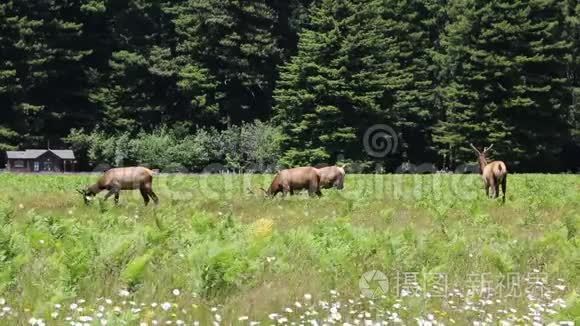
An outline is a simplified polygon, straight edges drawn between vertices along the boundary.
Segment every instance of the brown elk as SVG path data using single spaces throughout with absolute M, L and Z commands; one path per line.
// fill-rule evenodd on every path
M 281 191 L 284 197 L 287 194 L 293 195 L 294 191 L 307 190 L 310 196 L 315 196 L 313 195 L 321 196 L 320 187 L 320 177 L 316 168 L 310 167 L 299 167 L 295 168 L 287 169 L 279 171 L 272 182 L 268 190 L 262 189 L 268 197 L 274 197 Z
M 488 154 L 493 145 L 488 147 L 484 147 L 483 151 L 479 151 L 473 144 L 469 144 L 477 154 L 480 171 L 484 184 L 486 194 L 489 198 L 489 190 L 491 187 L 491 197 L 496 199 L 499 195 L 499 189 L 500 183 L 502 190 L 502 202 L 506 203 L 505 200 L 507 181 L 507 167 L 503 161 L 488 161 Z
M 344 181 L 345 173 L 344 166 L 329 166 L 317 169 L 320 177 L 320 188 L 325 189 L 334 187 L 338 189 L 344 189 Z
M 88 204 L 94 196 L 104 190 L 108 190 L 108 192 L 103 199 L 107 200 L 112 195 L 114 195 L 114 200 L 117 205 L 119 198 L 119 194 L 121 190 L 132 190 L 139 189 L 146 205 L 148 204 L 151 198 L 158 205 L 158 198 L 152 189 L 153 171 L 144 167 L 125 167 L 123 168 L 115 168 L 108 170 L 100 177 L 96 183 L 83 190 L 76 190 L 83 195 L 85 204 Z

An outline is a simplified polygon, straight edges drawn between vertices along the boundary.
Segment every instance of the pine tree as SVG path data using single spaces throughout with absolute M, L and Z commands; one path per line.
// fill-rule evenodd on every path
M 178 34 L 177 61 L 184 70 L 180 71 L 180 76 L 189 76 L 191 71 L 212 81 L 212 85 L 206 85 L 208 105 L 214 110 L 218 110 L 222 122 L 235 123 L 256 118 L 266 118 L 270 112 L 272 92 L 277 64 L 280 60 L 281 52 L 277 45 L 279 36 L 274 33 L 274 27 L 277 17 L 272 8 L 263 0 L 240 1 L 226 0 L 190 0 L 175 7 L 172 11 L 176 16 L 174 20 L 176 33 Z M 194 94 L 192 98 L 199 96 Z
M 275 115 L 277 120 L 283 127 L 286 138 L 284 143 L 286 147 L 282 163 L 286 165 L 302 165 L 333 161 L 341 154 L 354 159 L 366 159 L 360 140 L 365 129 L 374 124 L 385 121 L 389 115 L 382 107 L 386 85 L 385 77 L 388 71 L 385 55 L 387 49 L 385 39 L 380 28 L 383 23 L 380 2 L 332 0 L 323 0 L 311 9 L 309 26 L 302 31 L 298 48 L 298 54 L 281 69 L 281 75 L 275 95 L 277 103 Z
M 538 159 L 553 161 L 569 131 L 566 115 L 571 97 L 565 76 L 567 57 L 571 44 L 562 38 L 563 17 L 558 2 L 534 0 L 514 2 L 503 0 L 484 1 L 474 0 L 450 1 L 449 22 L 442 40 L 444 55 L 438 57 L 438 63 L 443 69 L 445 80 L 440 90 L 443 98 L 443 119 L 437 127 L 435 138 L 441 153 L 450 155 L 457 162 L 473 160 L 473 155 L 467 145 L 471 142 L 481 146 L 494 143 L 497 155 L 510 162 L 513 167 L 521 163 L 530 167 Z
M 436 67 L 432 57 L 437 45 L 442 24 L 444 5 L 438 1 L 422 0 L 388 0 L 383 2 L 385 25 L 380 27 L 387 40 L 387 49 L 386 58 L 389 64 L 388 82 L 387 86 L 392 107 L 397 116 L 396 125 L 401 134 L 402 138 L 399 142 L 405 160 L 416 162 L 424 162 L 432 158 L 429 149 L 431 145 L 431 128 L 435 122 L 436 117 L 435 106 Z
M 9 1 L 2 4 L 0 8 L 0 28 L 3 37 L 0 43 L 2 60 L 0 77 L 3 85 L 0 89 L 2 103 L 7 117 L 13 124 L 9 127 L 3 127 L 5 136 L 12 138 L 14 133 L 18 132 L 26 143 L 38 146 L 44 137 L 52 135 L 61 136 L 66 135 L 66 128 L 81 122 L 78 104 L 83 102 L 83 90 L 85 77 L 83 61 L 91 52 L 82 41 L 83 17 L 79 3 L 75 1 L 62 1 L 58 3 L 43 1 Z
M 96 40 L 106 50 L 100 55 L 107 60 L 97 62 L 92 82 L 93 88 L 90 94 L 90 99 L 100 109 L 103 128 L 107 130 L 137 131 L 142 128 L 151 130 L 160 124 L 190 119 L 192 115 L 186 101 L 181 97 L 177 83 L 178 70 L 173 61 L 176 41 L 170 16 L 164 10 L 169 4 L 157 1 L 134 0 L 120 1 L 108 0 L 103 2 L 104 10 L 98 6 L 100 14 L 99 21 L 104 27 L 94 33 L 105 33 L 105 40 Z
M 14 46 L 17 42 L 17 37 L 18 33 L 14 24 L 14 18 L 12 15 L 13 6 L 12 1 L 0 3 L 0 36 L 0 67 L 0 105 L 2 112 L 3 119 L 0 123 L 0 150 L 13 150 L 18 143 L 18 132 L 14 130 L 15 126 L 13 121 L 16 119 L 15 111 L 12 107 L 12 98 L 18 90 L 18 82 L 16 77 L 15 56 L 16 50 Z

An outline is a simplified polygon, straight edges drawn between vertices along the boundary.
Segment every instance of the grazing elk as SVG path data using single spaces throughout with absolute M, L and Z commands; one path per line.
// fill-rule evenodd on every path
M 108 192 L 103 199 L 107 200 L 112 195 L 114 195 L 115 204 L 117 204 L 119 199 L 119 194 L 121 190 L 130 190 L 139 189 L 146 205 L 148 204 L 151 198 L 158 205 L 158 198 L 152 189 L 152 183 L 154 172 L 144 167 L 125 167 L 123 168 L 114 168 L 107 171 L 100 177 L 96 183 L 83 190 L 76 190 L 83 195 L 86 205 L 97 194 L 104 190 L 108 190 Z
M 330 166 L 317 169 L 320 177 L 320 188 L 325 189 L 334 187 L 337 189 L 343 189 L 344 185 L 344 181 L 345 173 L 344 166 Z
M 473 144 L 469 144 L 477 154 L 479 166 L 487 196 L 490 196 L 489 191 L 490 187 L 492 191 L 491 197 L 496 198 L 499 196 L 499 189 L 500 183 L 502 190 L 502 202 L 506 203 L 505 200 L 507 181 L 507 174 L 508 172 L 505 163 L 501 161 L 494 161 L 488 162 L 488 154 L 493 145 L 484 148 L 481 153 Z
M 308 190 L 309 195 L 312 196 L 316 195 L 321 197 L 320 186 L 320 177 L 316 168 L 310 167 L 299 167 L 295 168 L 287 169 L 278 172 L 271 184 L 268 190 L 262 189 L 268 197 L 274 197 L 281 191 L 284 197 L 287 194 L 293 195 L 295 191 L 299 191 L 304 189 Z

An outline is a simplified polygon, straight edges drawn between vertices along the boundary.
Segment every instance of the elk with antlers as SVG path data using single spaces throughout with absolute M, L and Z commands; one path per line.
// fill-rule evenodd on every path
M 496 199 L 499 195 L 499 189 L 500 183 L 502 190 L 502 202 L 506 203 L 505 200 L 507 181 L 507 174 L 508 172 L 505 163 L 502 161 L 488 161 L 488 154 L 493 145 L 488 147 L 484 147 L 483 151 L 479 151 L 471 142 L 470 145 L 475 151 L 478 157 L 478 161 L 487 196 L 490 196 L 489 191 L 490 187 L 492 191 L 491 197 Z

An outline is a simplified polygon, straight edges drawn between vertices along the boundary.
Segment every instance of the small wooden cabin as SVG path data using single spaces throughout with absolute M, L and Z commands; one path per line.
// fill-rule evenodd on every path
M 68 172 L 75 171 L 76 160 L 72 150 L 35 149 L 29 149 L 22 151 L 6 151 L 7 160 L 6 169 L 13 172 Z

